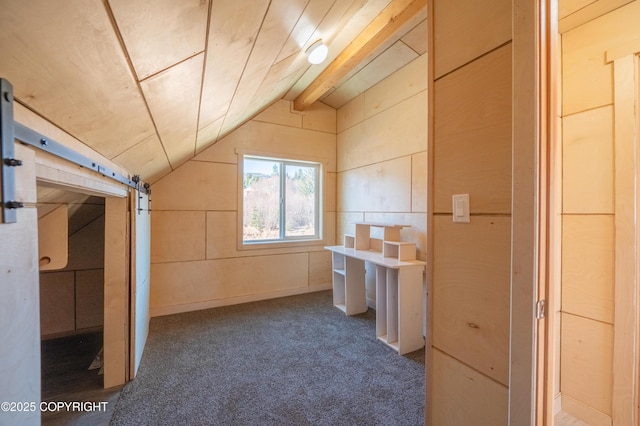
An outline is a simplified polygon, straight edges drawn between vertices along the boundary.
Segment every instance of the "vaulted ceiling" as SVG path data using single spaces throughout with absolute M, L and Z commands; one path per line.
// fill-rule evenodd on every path
M 296 100 L 326 69 L 332 73 L 341 52 L 355 49 L 353 41 L 370 30 L 370 23 L 390 7 L 402 8 L 414 3 L 411 15 L 384 38 L 372 42 L 357 58 L 357 63 L 346 62 L 334 77 L 324 80 L 320 101 L 337 108 L 426 51 L 426 0 L 64 0 L 0 0 L 0 76 L 13 83 L 15 100 L 45 118 L 114 162 L 152 182 L 171 171 L 279 99 Z M 306 48 L 320 38 L 329 46 L 329 59 L 320 65 L 309 65 L 305 53 Z

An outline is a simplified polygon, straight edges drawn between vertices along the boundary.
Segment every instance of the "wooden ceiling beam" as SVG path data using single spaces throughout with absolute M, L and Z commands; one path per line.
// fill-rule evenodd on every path
M 328 91 L 362 61 L 372 53 L 400 28 L 420 12 L 426 8 L 427 0 L 392 0 L 386 8 L 348 45 L 320 74 L 294 101 L 294 108 L 299 111 L 303 111 Z

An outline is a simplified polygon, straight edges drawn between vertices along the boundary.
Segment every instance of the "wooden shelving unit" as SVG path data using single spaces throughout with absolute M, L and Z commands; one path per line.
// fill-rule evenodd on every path
M 365 291 L 364 286 L 360 285 L 365 280 L 365 272 L 364 263 L 356 259 L 337 252 L 332 252 L 333 276 L 333 302 L 336 307 L 340 309 L 348 315 L 351 315 L 367 311 Z
M 426 263 L 416 259 L 416 243 L 400 241 L 400 230 L 408 225 L 369 223 L 357 223 L 355 235 L 345 234 L 343 246 L 325 247 L 332 252 L 333 282 L 333 304 L 349 316 L 367 311 L 365 288 L 365 262 L 376 264 L 376 335 L 378 339 L 402 354 L 414 351 L 424 346 L 422 331 L 423 316 L 422 307 L 423 274 Z M 382 227 L 384 239 L 371 238 L 371 227 Z

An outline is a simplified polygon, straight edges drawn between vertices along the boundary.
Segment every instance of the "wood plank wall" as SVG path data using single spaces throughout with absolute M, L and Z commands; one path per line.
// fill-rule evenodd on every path
M 613 64 L 605 62 L 605 51 L 640 37 L 637 24 L 640 19 L 640 2 L 599 0 L 587 7 L 581 8 L 573 1 L 565 0 L 560 2 L 560 29 L 562 33 L 562 108 L 563 192 L 561 342 L 560 378 L 563 410 L 590 424 L 599 425 L 615 424 L 612 399 L 613 371 L 615 252 L 614 130 L 613 97 L 614 91 Z
M 155 316 L 320 290 L 331 288 L 331 256 L 323 247 L 335 243 L 336 131 L 336 110 L 318 102 L 304 112 L 293 111 L 291 102 L 282 100 L 273 105 L 227 136 L 160 180 L 152 186 L 151 249 L 151 279 L 150 314 Z M 323 162 L 324 176 L 324 240 L 315 245 L 296 247 L 241 250 L 237 247 L 238 183 L 238 150 L 243 150 Z
M 481 424 L 504 425 L 508 424 L 510 302 L 512 154 L 512 8 L 510 0 L 436 0 L 433 5 L 432 23 L 433 97 L 433 183 L 428 187 L 433 189 L 433 257 L 431 261 L 432 344 L 431 409 L 427 418 L 429 425 L 462 425 Z M 470 223 L 452 223 L 452 198 L 453 194 L 470 194 Z
M 412 226 L 401 231 L 402 240 L 417 242 L 417 259 L 425 260 L 426 228 L 426 146 L 427 129 L 426 125 L 427 103 L 426 78 L 427 55 L 423 54 L 399 70 L 339 108 L 337 114 L 337 243 L 342 244 L 344 233 L 355 233 L 354 221 L 402 223 Z M 369 306 L 375 307 L 374 268 L 367 268 L 367 298 Z

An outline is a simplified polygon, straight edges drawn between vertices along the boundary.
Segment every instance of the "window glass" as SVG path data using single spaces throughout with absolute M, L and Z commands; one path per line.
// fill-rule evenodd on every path
M 320 164 L 290 160 L 275 159 L 251 156 L 243 156 L 243 202 L 242 206 L 243 228 L 243 243 L 305 239 L 319 239 L 320 205 L 319 201 L 320 175 Z

